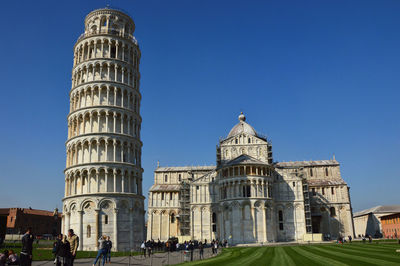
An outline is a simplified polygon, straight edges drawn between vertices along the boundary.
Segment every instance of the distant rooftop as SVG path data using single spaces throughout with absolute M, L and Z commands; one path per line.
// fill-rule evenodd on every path
M 400 205 L 386 205 L 384 206 L 378 206 L 374 207 L 361 211 L 354 213 L 354 217 L 366 215 L 370 213 L 379 214 L 384 214 L 399 213 L 400 211 Z
M 335 160 L 327 160 L 309 161 L 302 161 L 284 162 L 280 162 L 275 164 L 275 167 L 281 168 L 288 167 L 298 167 L 317 166 L 326 166 L 339 165 L 339 162 L 334 159 Z

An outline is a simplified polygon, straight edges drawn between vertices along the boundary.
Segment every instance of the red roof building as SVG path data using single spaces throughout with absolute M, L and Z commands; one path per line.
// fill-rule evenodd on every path
M 6 234 L 23 234 L 28 227 L 32 227 L 33 235 L 41 235 L 48 234 L 55 235 L 61 232 L 61 215 L 56 208 L 54 212 L 42 210 L 38 210 L 29 208 L 0 208 L 0 237 Z

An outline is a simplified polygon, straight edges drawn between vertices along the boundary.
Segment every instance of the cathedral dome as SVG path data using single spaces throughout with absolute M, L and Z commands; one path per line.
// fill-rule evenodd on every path
M 254 136 L 258 137 L 257 133 L 252 126 L 245 122 L 246 118 L 242 111 L 238 118 L 239 119 L 239 123 L 234 126 L 229 133 L 228 138 L 235 136 L 239 134 L 244 133 Z

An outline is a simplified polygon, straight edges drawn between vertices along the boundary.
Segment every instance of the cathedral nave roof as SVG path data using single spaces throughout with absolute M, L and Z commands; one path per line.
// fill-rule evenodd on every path
M 275 164 L 275 167 L 281 168 L 288 167 L 298 167 L 317 166 L 330 166 L 339 165 L 339 162 L 335 160 L 320 160 L 316 161 L 302 161 L 284 162 L 280 162 Z

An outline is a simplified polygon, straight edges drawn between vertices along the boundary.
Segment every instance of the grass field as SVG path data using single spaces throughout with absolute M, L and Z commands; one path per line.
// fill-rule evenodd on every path
M 223 249 L 222 254 L 212 259 L 183 264 L 186 265 L 209 265 L 218 266 L 237 265 L 241 266 L 250 265 L 258 266 L 263 265 L 273 265 L 280 266 L 301 265 L 305 266 L 322 265 L 326 266 L 347 265 L 380 265 L 384 266 L 395 265 L 400 265 L 400 253 L 395 251 L 400 249 L 400 245 L 395 242 L 388 242 L 363 243 L 329 244 L 294 245 L 290 246 L 248 247 L 236 247 Z
M 46 260 L 53 260 L 54 257 L 52 253 L 52 245 L 54 241 L 40 241 L 39 244 L 33 243 L 33 260 L 37 261 Z M 12 250 L 19 255 L 21 248 L 21 242 L 13 243 L 5 243 L 5 246 L 1 247 L 0 253 L 4 251 L 5 249 Z M 97 254 L 97 251 L 77 251 L 77 258 L 95 258 Z M 129 256 L 129 252 L 112 252 L 110 256 L 114 257 Z M 139 255 L 141 252 L 132 252 L 131 255 Z

